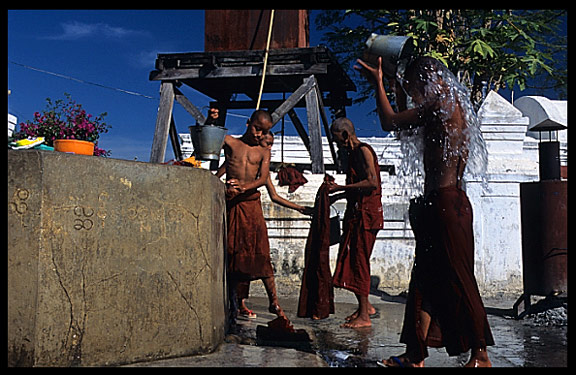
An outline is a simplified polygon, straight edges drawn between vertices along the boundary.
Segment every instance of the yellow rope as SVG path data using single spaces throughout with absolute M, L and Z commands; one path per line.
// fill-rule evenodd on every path
M 269 49 L 271 38 L 272 30 L 274 15 L 274 10 L 271 10 L 269 28 L 268 32 L 266 48 L 265 52 L 263 69 L 261 82 L 258 99 L 257 102 L 256 110 L 258 110 L 260 106 L 261 98 L 263 92 L 263 88 L 264 84 L 267 65 L 267 61 L 268 57 Z

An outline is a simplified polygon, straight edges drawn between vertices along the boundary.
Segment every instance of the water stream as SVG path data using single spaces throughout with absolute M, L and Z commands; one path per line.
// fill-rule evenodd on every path
M 460 156 L 467 158 L 467 165 L 464 174 L 464 181 L 479 181 L 484 191 L 488 191 L 487 170 L 487 148 L 480 129 L 480 124 L 471 102 L 469 90 L 457 80 L 455 76 L 446 68 L 442 65 L 441 69 L 426 71 L 426 77 L 424 89 L 424 102 L 419 104 L 429 105 L 430 101 L 434 101 L 432 115 L 442 122 L 449 120 L 458 106 L 462 109 L 466 128 L 461 132 L 457 129 L 443 127 L 442 132 L 435 132 L 428 141 L 439 146 L 443 151 L 442 160 L 448 163 Z M 423 126 L 395 132 L 396 137 L 400 143 L 401 160 L 398 170 L 398 182 L 402 196 L 408 198 L 423 194 L 424 184 L 424 143 L 427 130 Z M 399 66 L 397 77 L 398 82 L 404 82 L 404 66 Z M 407 94 L 407 109 L 415 108 L 415 100 Z

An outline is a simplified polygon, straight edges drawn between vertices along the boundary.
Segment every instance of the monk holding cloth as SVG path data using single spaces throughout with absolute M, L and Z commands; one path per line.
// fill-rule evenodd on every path
M 339 185 L 334 182 L 329 183 L 329 193 L 344 192 L 330 197 L 332 201 L 346 197 L 347 203 L 343 223 L 343 235 L 340 243 L 336 267 L 333 278 L 333 285 L 353 292 L 358 300 L 359 306 L 355 312 L 346 318 L 346 322 L 341 327 L 357 328 L 371 326 L 370 316 L 376 312 L 368 300 L 370 289 L 370 258 L 378 231 L 383 228 L 383 213 L 381 199 L 381 185 L 380 172 L 377 157 L 372 147 L 358 140 L 353 123 L 348 118 L 337 118 L 331 126 L 331 132 L 339 148 L 343 148 L 349 152 L 345 185 Z

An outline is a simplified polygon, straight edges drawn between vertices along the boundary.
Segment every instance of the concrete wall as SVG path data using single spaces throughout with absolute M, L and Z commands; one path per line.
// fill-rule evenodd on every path
M 224 269 L 225 210 L 223 184 L 208 171 L 176 166 L 168 166 L 51 152 L 9 150 L 8 155 L 8 365 L 13 366 L 85 366 L 118 364 L 212 351 L 224 338 L 226 307 Z
M 481 128 L 488 152 L 488 190 L 483 190 L 478 181 L 470 180 L 466 181 L 466 190 L 473 206 L 475 242 L 475 271 L 480 290 L 487 295 L 509 294 L 521 296 L 523 290 L 522 273 L 522 252 L 519 183 L 538 180 L 538 164 L 530 153 L 536 150 L 526 151 L 524 146 L 529 119 L 507 101 L 492 90 L 486 98 L 478 113 Z

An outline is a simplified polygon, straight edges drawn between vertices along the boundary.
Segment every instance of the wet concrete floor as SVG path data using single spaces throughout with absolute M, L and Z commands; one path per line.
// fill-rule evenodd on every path
M 345 318 L 354 311 L 357 306 L 349 296 L 337 296 L 335 305 L 336 313 L 328 318 L 317 321 L 296 317 L 297 297 L 280 299 L 280 303 L 295 328 L 306 330 L 312 341 L 308 343 L 283 343 L 262 341 L 257 335 L 257 326 L 263 326 L 276 317 L 267 312 L 267 299 L 262 297 L 250 297 L 246 304 L 259 316 L 255 319 L 247 321 L 239 320 L 238 332 L 227 336 L 226 341 L 212 354 L 176 358 L 128 365 L 142 367 L 376 367 L 379 360 L 404 353 L 405 346 L 399 342 L 405 305 L 403 297 L 393 297 L 384 293 L 379 296 L 371 295 L 370 300 L 377 310 L 376 316 L 372 318 L 372 327 L 358 329 L 340 328 Z M 494 367 L 567 367 L 567 326 L 535 326 L 528 316 L 522 320 L 513 320 L 511 309 L 515 301 L 493 300 L 484 299 L 496 345 L 488 348 L 490 359 Z M 449 358 L 444 349 L 430 348 L 425 364 L 429 367 L 460 367 L 468 361 L 469 353 Z

